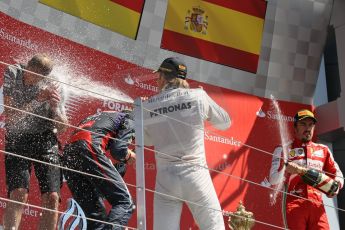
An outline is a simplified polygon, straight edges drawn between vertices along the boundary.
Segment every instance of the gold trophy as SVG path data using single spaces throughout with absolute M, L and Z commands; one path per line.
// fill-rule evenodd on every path
M 255 222 L 255 220 L 252 212 L 250 212 L 246 211 L 244 205 L 243 207 L 242 201 L 240 201 L 236 212 L 228 212 L 224 213 L 228 216 L 229 216 L 228 221 L 228 226 L 229 226 L 231 230 L 249 230 L 254 226 Z

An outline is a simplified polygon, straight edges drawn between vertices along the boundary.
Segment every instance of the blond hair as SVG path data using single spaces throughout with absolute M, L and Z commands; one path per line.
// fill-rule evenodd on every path
M 42 75 L 46 76 L 49 75 L 53 68 L 53 63 L 49 56 L 45 54 L 35 54 L 28 62 L 28 67 L 30 67 L 38 69 Z
M 163 72 L 161 72 L 163 78 L 165 79 L 166 83 L 164 87 L 163 88 L 175 87 L 176 88 L 190 88 L 189 84 L 185 79 L 177 78 L 175 75 Z

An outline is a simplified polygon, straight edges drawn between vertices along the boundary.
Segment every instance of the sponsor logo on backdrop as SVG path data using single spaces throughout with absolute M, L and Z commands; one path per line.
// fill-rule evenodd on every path
M 120 103 L 116 101 L 108 100 L 104 100 L 103 103 L 103 110 L 102 108 L 98 108 L 97 111 L 97 113 L 101 113 L 99 112 L 106 110 L 119 111 L 117 112 L 124 110 L 124 109 L 128 110 L 132 110 L 133 109 L 129 106 L 125 104 Z
M 35 217 L 39 217 L 41 214 L 39 210 L 35 210 L 35 209 L 29 206 L 25 206 L 27 207 L 24 207 L 23 212 L 24 215 L 29 216 Z M 7 202 L 6 202 L 2 200 L 0 200 L 0 209 L 5 209 L 7 205 Z M 1 230 L 1 226 L 0 228 Z
M 5 40 L 8 40 L 21 46 L 28 48 L 32 50 L 38 50 L 38 45 L 34 44 L 30 39 L 24 39 L 13 35 L 7 32 L 5 29 L 1 28 L 0 31 L 0 37 Z
M 262 118 L 266 116 L 266 115 L 260 107 L 260 110 L 256 112 L 256 114 L 257 116 Z
M 261 118 L 265 118 L 273 120 L 285 121 L 290 122 L 294 122 L 294 118 L 292 116 L 288 116 L 283 114 L 278 114 L 270 110 L 264 112 L 261 107 L 256 113 L 256 117 L 257 116 Z
M 235 137 L 227 137 L 217 136 L 213 134 L 208 133 L 210 132 L 205 132 L 204 135 L 205 140 L 211 141 L 224 144 L 231 145 L 239 147 L 241 144 L 241 142 L 235 139 L 233 138 Z
M 135 85 L 135 86 L 143 89 L 148 90 L 155 92 L 158 92 L 158 87 L 154 86 L 155 85 L 147 84 L 142 82 L 141 83 L 139 79 L 134 77 L 134 78 L 128 74 L 126 78 L 124 80 L 127 84 L 131 85 Z
M 125 82 L 130 85 L 134 85 L 135 82 L 134 81 L 129 74 L 125 79 Z

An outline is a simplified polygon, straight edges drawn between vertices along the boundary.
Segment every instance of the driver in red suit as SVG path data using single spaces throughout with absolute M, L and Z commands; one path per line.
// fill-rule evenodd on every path
M 272 164 L 270 172 L 270 183 L 275 186 L 284 179 L 287 191 L 286 203 L 282 206 L 287 208 L 283 214 L 286 215 L 287 227 L 293 230 L 314 230 L 329 229 L 329 226 L 324 206 L 322 202 L 322 193 L 318 190 L 304 182 L 301 177 L 307 169 L 315 169 L 324 173 L 333 179 L 338 182 L 338 188 L 332 196 L 336 195 L 343 186 L 344 180 L 343 175 L 334 159 L 331 151 L 326 145 L 315 143 L 311 141 L 314 131 L 315 125 L 317 121 L 314 115 L 311 111 L 305 109 L 297 112 L 294 123 L 294 131 L 295 139 L 288 148 L 287 164 L 284 164 L 283 148 L 280 146 L 275 149 L 273 155 Z

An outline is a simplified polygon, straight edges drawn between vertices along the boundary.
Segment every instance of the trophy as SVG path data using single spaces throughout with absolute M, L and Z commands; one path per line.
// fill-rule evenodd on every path
M 231 230 L 249 230 L 254 226 L 255 222 L 255 220 L 252 212 L 250 212 L 246 211 L 244 205 L 243 207 L 242 201 L 240 201 L 236 212 L 226 212 L 226 215 L 229 216 L 228 222 L 228 226 L 229 226 Z

